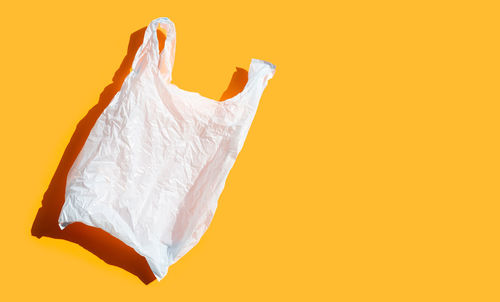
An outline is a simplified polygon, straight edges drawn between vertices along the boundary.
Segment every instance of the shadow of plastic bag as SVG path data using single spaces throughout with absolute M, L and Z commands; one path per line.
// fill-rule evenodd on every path
M 145 284 L 152 282 L 155 278 L 144 257 L 136 253 L 133 249 L 103 230 L 85 225 L 81 223 L 74 223 L 61 230 L 58 225 L 58 220 L 65 198 L 66 178 L 71 166 L 81 150 L 91 130 L 98 118 L 120 89 L 131 68 L 135 54 L 142 43 L 146 27 L 131 34 L 127 53 L 120 66 L 113 76 L 112 83 L 105 88 L 101 94 L 98 102 L 78 124 L 74 133 L 65 151 L 54 175 L 42 200 L 42 206 L 39 210 L 33 223 L 31 231 L 32 235 L 39 238 L 43 236 L 58 239 L 62 239 L 76 243 L 111 265 L 117 266 L 135 275 Z M 242 91 L 248 79 L 248 72 L 241 68 L 237 68 L 233 75 L 228 87 L 221 97 L 220 101 L 228 99 Z M 166 38 L 163 32 L 158 31 L 159 45 L 163 45 Z

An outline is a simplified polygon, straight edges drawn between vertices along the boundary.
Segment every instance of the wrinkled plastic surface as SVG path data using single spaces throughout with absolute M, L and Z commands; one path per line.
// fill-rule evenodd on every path
M 252 59 L 250 65 L 247 84 L 242 92 L 230 99 L 220 102 L 202 96 L 197 93 L 182 90 L 170 82 L 175 53 L 176 34 L 174 24 L 167 18 L 159 18 L 152 21 L 146 30 L 144 40 L 135 57 L 132 71 L 125 80 L 122 87 L 96 122 L 83 148 L 71 168 L 67 177 L 65 201 L 59 219 L 61 229 L 74 222 L 81 222 L 104 230 L 116 237 L 145 257 L 157 279 L 161 280 L 167 273 L 169 267 L 196 245 L 210 224 L 227 177 L 243 145 L 263 91 L 275 71 L 275 66 L 268 62 Z M 159 26 L 167 30 L 167 35 L 163 52 L 159 53 L 156 31 Z

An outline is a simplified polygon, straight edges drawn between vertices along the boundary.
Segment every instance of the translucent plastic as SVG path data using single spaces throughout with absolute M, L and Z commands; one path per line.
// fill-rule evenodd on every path
M 197 244 L 211 222 L 227 177 L 242 147 L 257 109 L 262 93 L 275 71 L 275 66 L 267 61 L 251 59 L 247 83 L 242 92 L 227 100 L 220 102 L 181 89 L 170 82 L 175 53 L 176 34 L 174 24 L 167 18 L 159 18 L 152 21 L 145 32 L 144 40 L 135 57 L 133 69 L 124 82 L 122 87 L 96 122 L 83 148 L 74 163 L 67 177 L 65 203 L 60 214 L 59 223 L 61 229 L 74 222 L 80 222 L 103 229 L 134 249 L 146 258 L 155 276 L 160 280 L 167 274 L 168 268 Z M 165 45 L 160 55 L 156 31 L 159 25 L 167 31 Z

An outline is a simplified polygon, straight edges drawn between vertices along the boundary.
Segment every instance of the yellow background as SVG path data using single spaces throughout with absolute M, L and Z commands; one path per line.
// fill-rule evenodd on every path
M 262 301 L 500 301 L 499 196 L 499 10 L 494 1 L 423 1 L 197 1 L 143 1 L 26 1 L 3 3 L 0 15 L 1 108 L 0 112 L 2 208 L 0 217 L 2 243 L 1 294 L 6 301 Z M 78 123 L 98 101 L 100 93 L 108 86 L 127 52 L 130 35 L 160 16 L 169 17 L 177 26 L 177 51 L 172 81 L 180 87 L 219 100 L 237 67 L 248 69 L 251 57 L 268 60 L 277 66 L 275 77 L 269 81 L 244 147 L 228 179 L 213 222 L 199 244 L 170 269 L 164 280 L 146 285 L 132 273 L 106 263 L 74 242 L 30 235 L 39 206 Z

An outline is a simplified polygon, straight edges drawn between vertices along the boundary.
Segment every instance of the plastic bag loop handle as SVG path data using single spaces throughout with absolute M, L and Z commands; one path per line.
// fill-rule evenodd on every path
M 170 82 L 175 57 L 176 37 L 175 25 L 171 20 L 165 17 L 161 17 L 153 20 L 148 26 L 145 32 L 143 42 L 136 54 L 132 67 L 135 70 L 141 68 L 145 58 L 149 61 L 156 62 L 152 65 L 156 66 L 160 74 L 166 81 Z M 159 44 L 157 34 L 158 26 L 166 30 L 167 33 L 164 47 L 160 55 L 159 51 Z

